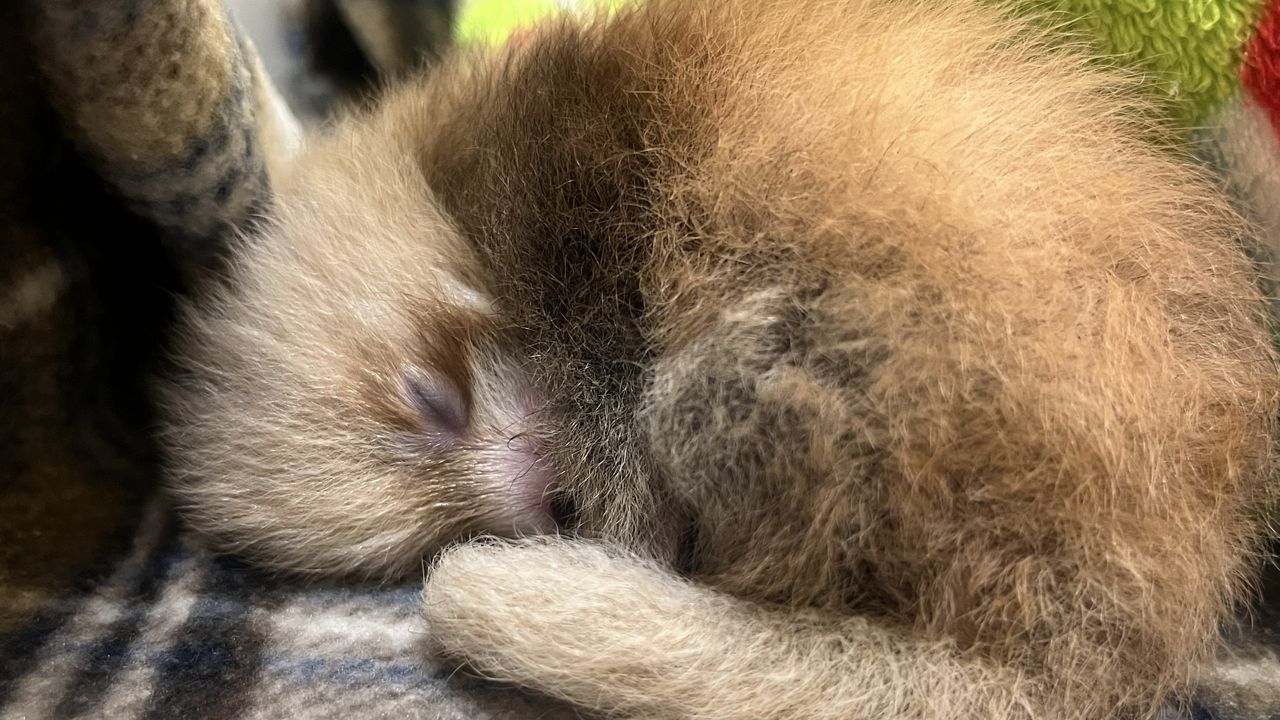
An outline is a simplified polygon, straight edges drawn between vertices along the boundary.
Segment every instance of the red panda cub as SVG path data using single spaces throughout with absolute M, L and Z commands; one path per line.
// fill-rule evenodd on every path
M 1157 146 L 1128 82 L 981 2 L 908 0 L 651 0 L 602 20 L 548 22 L 513 51 L 458 56 L 310 146 L 280 192 L 267 229 L 243 243 L 226 286 L 190 306 L 166 394 L 171 483 L 192 524 L 218 546 L 271 566 L 309 574 L 406 575 L 434 555 L 423 610 L 445 652 L 481 671 L 614 718 L 1147 718 L 1174 701 L 1251 580 L 1280 383 L 1261 298 L 1237 239 L 1246 232 L 1220 195 L 1178 154 Z M 477 534 L 517 538 L 447 547 Z

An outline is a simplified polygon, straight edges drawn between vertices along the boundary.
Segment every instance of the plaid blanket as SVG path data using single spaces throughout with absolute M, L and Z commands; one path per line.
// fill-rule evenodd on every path
M 179 533 L 160 501 L 148 503 L 126 550 L 114 561 L 103 565 L 0 642 L 0 716 L 8 718 L 325 718 L 384 717 L 407 718 L 568 718 L 570 712 L 513 690 L 492 686 L 425 662 L 424 637 L 418 617 L 419 587 L 301 587 L 257 574 L 229 559 L 212 558 Z
M 260 62 L 254 42 L 216 0 L 21 0 L 0 5 L 0 718 L 544 718 L 577 717 L 573 710 L 433 664 L 418 613 L 419 584 L 384 587 L 299 585 L 205 553 L 182 529 L 154 490 L 155 458 L 145 380 L 158 364 L 171 297 L 215 264 L 228 234 L 248 228 L 270 202 L 270 179 L 287 165 L 300 131 Z M 1280 53 L 1265 20 L 1280 17 L 1264 0 L 1187 0 L 1194 13 L 1160 15 L 1163 31 L 1196 39 L 1190 55 L 1165 40 L 1147 42 L 1131 27 L 1162 6 L 1123 0 L 1034 0 L 1090 20 L 1092 8 L 1111 7 L 1117 14 L 1093 28 L 1108 51 L 1128 53 L 1171 81 L 1159 89 L 1173 99 L 1190 98 L 1174 115 L 1195 128 L 1208 157 L 1268 234 L 1279 229 L 1280 148 L 1273 122 Z M 442 47 L 441 39 L 413 28 L 439 27 L 449 8 L 426 0 L 293 0 L 305 8 L 282 45 L 298 75 L 278 78 L 289 100 L 316 121 L 333 102 L 316 96 L 360 93 L 376 77 L 403 72 Z M 1280 583 L 1271 579 L 1268 597 L 1198 683 L 1194 720 L 1280 718 Z M 336 37 L 346 45 L 345 81 L 319 82 L 312 56 Z M 323 28 L 320 45 L 299 43 L 296 31 Z
M 561 719 L 580 717 L 569 707 L 483 681 L 431 663 L 418 613 L 419 585 L 389 587 L 301 586 L 257 573 L 231 559 L 211 557 L 180 532 L 161 501 L 153 500 L 144 508 L 128 542 L 114 560 L 97 566 L 15 631 L 0 635 L 0 718 L 44 718 L 302 718 Z M 1207 670 L 1188 720 L 1271 720 L 1280 704 L 1280 613 L 1263 612 L 1213 667 Z

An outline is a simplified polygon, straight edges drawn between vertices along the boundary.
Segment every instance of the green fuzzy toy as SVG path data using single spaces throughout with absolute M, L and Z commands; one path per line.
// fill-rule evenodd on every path
M 563 13 L 575 14 L 596 10 L 612 11 L 626 4 L 627 0 L 464 0 L 459 6 L 456 17 L 455 38 L 459 44 L 467 46 L 484 45 L 495 46 L 504 42 L 519 30 L 544 19 Z
M 1172 101 L 1170 112 L 1177 125 L 1196 128 L 1240 90 L 1239 69 L 1244 49 L 1269 4 L 1268 0 L 1014 0 L 1013 6 L 1032 12 L 1046 14 L 1096 40 L 1100 50 L 1120 64 L 1132 65 L 1146 72 L 1157 95 Z M 601 9 L 612 12 L 628 0 L 462 0 L 457 10 L 455 38 L 462 46 L 500 45 L 522 28 L 561 13 L 580 13 Z

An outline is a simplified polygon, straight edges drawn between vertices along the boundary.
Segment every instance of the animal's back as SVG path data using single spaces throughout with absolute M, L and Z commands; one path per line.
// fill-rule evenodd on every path
M 1052 706 L 1088 713 L 1154 697 L 1185 675 L 1241 592 L 1255 535 L 1251 515 L 1268 465 L 1278 379 L 1250 269 L 1234 240 L 1243 231 L 1225 204 L 1172 150 L 1156 148 L 1124 81 L 1048 44 L 1033 31 L 977 4 L 894 1 L 696 4 L 658 0 L 601 28 L 549 27 L 500 66 L 443 75 L 425 90 L 409 91 L 385 117 L 420 154 L 428 182 L 461 231 L 479 247 L 513 326 L 522 331 L 566 424 L 558 455 L 587 529 L 622 538 L 687 515 L 698 533 L 691 568 L 708 585 L 748 599 L 879 617 L 1044 678 Z

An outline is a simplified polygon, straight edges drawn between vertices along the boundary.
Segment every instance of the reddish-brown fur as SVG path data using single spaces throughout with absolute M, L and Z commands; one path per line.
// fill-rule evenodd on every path
M 308 554 L 342 557 L 343 568 L 395 572 L 460 529 L 432 512 L 431 497 L 465 505 L 467 467 L 456 459 L 406 491 L 360 451 L 386 427 L 376 401 L 350 390 L 362 374 L 395 379 L 397 363 L 422 356 L 421 330 L 457 301 L 415 278 L 458 277 L 486 299 L 482 318 L 467 323 L 486 352 L 469 357 L 472 382 L 514 370 L 537 399 L 539 452 L 587 542 L 558 539 L 460 547 L 443 555 L 427 585 L 426 614 L 445 649 L 482 670 L 608 713 L 649 718 L 1147 717 L 1185 681 L 1248 582 L 1280 384 L 1250 266 L 1234 242 L 1244 230 L 1223 201 L 1176 153 L 1144 144 L 1151 133 L 1122 81 L 993 10 L 965 1 L 879 0 L 703 3 L 654 0 L 607 23 L 551 23 L 513 54 L 457 59 L 318 147 L 282 196 L 277 228 L 242 254 L 247 287 L 195 311 L 186 363 L 224 393 L 212 410 L 187 402 L 175 415 L 175 464 L 198 525 L 277 564 L 308 569 Z M 260 533 L 278 522 L 260 476 L 301 511 L 284 552 Z M 228 355 L 264 352 L 306 350 L 285 375 L 232 364 Z M 279 429 L 271 447 L 289 462 L 261 464 L 263 442 L 242 429 L 266 418 Z M 385 327 L 356 312 L 371 289 L 388 303 Z M 410 539 L 360 556 L 361 542 L 377 529 Z M 683 578 L 662 562 L 680 537 Z

